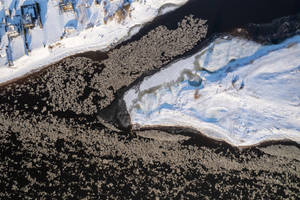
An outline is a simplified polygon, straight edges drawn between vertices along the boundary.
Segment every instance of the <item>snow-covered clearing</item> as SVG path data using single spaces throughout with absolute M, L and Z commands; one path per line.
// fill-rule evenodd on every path
M 133 124 L 137 127 L 166 126 L 174 126 L 189 127 L 217 140 L 223 140 L 235 146 L 245 146 L 257 144 L 264 141 L 288 139 L 300 143 L 300 36 L 296 36 L 276 45 L 264 46 L 244 39 L 227 36 L 217 39 L 206 48 L 188 58 L 175 62 L 165 69 L 145 79 L 138 88 L 134 88 L 128 91 L 124 97 Z

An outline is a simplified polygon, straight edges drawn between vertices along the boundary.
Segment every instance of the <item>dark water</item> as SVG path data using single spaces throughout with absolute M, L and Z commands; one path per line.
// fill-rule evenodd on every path
M 87 51 L 89 52 L 85 52 L 77 54 L 73 56 L 71 56 L 71 58 L 74 57 L 85 57 L 95 61 L 99 61 L 104 60 L 108 58 L 108 56 L 105 52 L 97 51 Z
M 300 0 L 191 0 L 183 6 L 174 11 L 158 17 L 154 20 L 146 24 L 138 33 L 128 40 L 121 43 L 116 48 L 134 41 L 138 40 L 156 27 L 163 25 L 171 29 L 176 29 L 179 22 L 187 16 L 192 15 L 195 17 L 208 20 L 208 36 L 217 33 L 230 31 L 231 29 L 251 23 L 256 23 L 258 24 L 271 22 L 273 19 L 281 17 L 295 14 L 300 12 Z M 100 61 L 106 58 L 106 54 L 100 51 L 94 51 L 92 52 L 87 52 L 76 55 L 91 58 L 91 59 Z
M 132 37 L 130 41 L 136 40 L 138 39 L 157 26 L 164 25 L 171 29 L 175 29 L 177 25 L 185 16 L 192 15 L 196 17 L 208 20 L 209 29 L 208 31 L 208 35 L 218 32 L 225 32 L 230 30 L 235 27 L 244 25 L 250 23 L 266 23 L 272 21 L 272 19 L 295 14 L 300 12 L 300 0 L 227 0 L 190 0 L 187 4 L 174 11 L 158 17 L 153 21 L 144 26 L 139 33 Z

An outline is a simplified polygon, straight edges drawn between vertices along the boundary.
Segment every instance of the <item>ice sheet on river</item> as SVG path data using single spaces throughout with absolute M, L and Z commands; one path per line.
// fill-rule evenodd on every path
M 164 126 L 174 126 L 191 127 L 212 138 L 225 141 L 236 146 L 242 146 L 253 145 L 265 141 L 287 139 L 300 143 L 300 36 L 296 36 L 276 45 L 264 46 L 244 39 L 227 37 L 217 39 L 206 48 L 192 56 L 172 64 L 165 69 L 145 79 L 138 88 L 129 90 L 124 97 L 133 124 L 139 127 Z

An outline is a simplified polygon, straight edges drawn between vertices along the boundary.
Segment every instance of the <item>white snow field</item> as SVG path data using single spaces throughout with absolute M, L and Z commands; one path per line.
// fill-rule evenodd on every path
M 134 127 L 169 126 L 190 127 L 209 137 L 227 142 L 235 146 L 248 146 L 271 140 L 293 140 L 300 144 L 300 36 L 296 36 L 276 45 L 264 46 L 248 40 L 229 36 L 215 40 L 211 45 L 192 56 L 178 61 L 157 73 L 144 79 L 140 86 L 129 90 L 124 97 Z
M 74 11 L 60 11 L 59 0 L 0 0 L 0 19 L 1 23 L 0 30 L 0 83 L 5 82 L 36 70 L 41 67 L 58 61 L 63 58 L 78 53 L 86 51 L 107 49 L 123 39 L 128 38 L 139 31 L 142 25 L 151 20 L 158 15 L 172 10 L 184 4 L 188 0 L 83 0 L 65 0 L 73 2 Z M 9 24 L 15 25 L 19 23 L 22 16 L 21 10 L 21 6 L 34 4 L 35 2 L 39 3 L 42 26 L 36 25 L 25 33 L 23 27 L 18 31 L 19 35 L 9 38 L 9 33 L 6 26 Z M 118 16 L 112 17 L 121 10 L 126 17 L 122 20 L 118 20 Z M 9 67 L 9 60 L 13 60 L 13 66 Z M 26 48 L 25 40 L 28 44 Z

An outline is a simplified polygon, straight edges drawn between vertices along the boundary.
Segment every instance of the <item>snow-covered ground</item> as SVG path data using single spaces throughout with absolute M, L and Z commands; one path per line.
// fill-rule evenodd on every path
M 95 0 L 72 0 L 74 7 L 74 12 L 64 12 L 60 11 L 59 0 L 0 0 L 0 22 L 2 22 L 0 28 L 0 83 L 16 78 L 48 64 L 50 64 L 70 55 L 86 51 L 106 49 L 123 39 L 131 36 L 139 30 L 143 24 L 151 20 L 158 15 L 170 11 L 187 2 L 186 0 L 99 0 L 98 6 Z M 40 8 L 40 13 L 42 28 L 37 23 L 34 28 L 30 29 L 26 32 L 19 30 L 19 36 L 9 39 L 5 26 L 7 20 L 12 24 L 17 24 L 22 16 L 21 11 L 21 6 L 32 4 L 38 1 Z M 13 62 L 13 67 L 8 67 L 8 61 L 9 57 Z M 122 18 L 122 13 L 125 17 L 120 20 L 120 13 Z M 25 45 L 25 40 L 28 45 Z
M 172 64 L 165 69 L 145 79 L 138 88 L 131 89 L 125 94 L 124 99 L 131 117 L 132 123 L 138 127 L 165 126 L 172 126 L 191 127 L 212 138 L 225 141 L 236 146 L 245 146 L 257 144 L 263 141 L 289 139 L 300 143 L 300 36 L 296 36 L 276 45 L 264 46 L 244 39 L 227 36 L 217 39 L 206 48 L 192 56 Z

